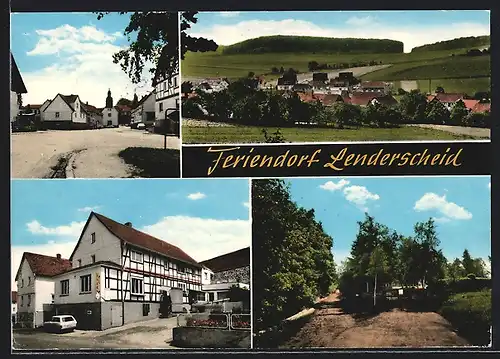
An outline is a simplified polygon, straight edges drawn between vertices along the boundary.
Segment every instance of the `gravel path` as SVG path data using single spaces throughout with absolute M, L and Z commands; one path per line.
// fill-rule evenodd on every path
M 119 152 L 129 147 L 163 148 L 163 136 L 138 130 L 133 130 L 127 127 L 93 130 L 53 131 L 18 133 L 12 133 L 12 146 L 11 157 L 13 178 L 49 178 L 53 176 L 55 166 L 68 165 L 71 176 L 78 178 L 118 178 L 129 177 L 130 169 L 118 156 Z M 180 139 L 168 136 L 167 148 L 180 149 Z
M 415 125 L 407 125 L 410 126 L 414 126 L 424 128 L 428 128 L 448 132 L 459 135 L 464 135 L 474 137 L 478 139 L 490 139 L 491 133 L 490 129 L 486 128 L 467 127 L 457 126 L 440 125 L 424 124 L 417 124 Z
M 411 347 L 415 348 L 430 347 L 466 346 L 470 345 L 467 341 L 456 334 L 449 323 L 437 313 L 431 312 L 407 312 L 400 310 L 385 312 L 373 317 L 364 319 L 358 319 L 349 314 L 344 314 L 338 306 L 338 294 L 333 294 L 321 301 L 320 305 L 311 318 L 282 348 L 316 347 L 321 348 L 366 348 Z

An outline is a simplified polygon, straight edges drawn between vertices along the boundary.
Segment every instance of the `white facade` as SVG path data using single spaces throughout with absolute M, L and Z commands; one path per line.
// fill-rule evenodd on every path
M 78 96 L 76 98 L 74 102 L 69 104 L 69 106 L 59 93 L 46 108 L 43 112 L 43 120 L 48 122 L 51 121 L 64 121 L 78 123 L 87 123 L 87 118 L 86 113 L 82 109 L 80 100 Z
M 177 73 L 172 76 L 157 83 L 155 87 L 155 120 L 157 121 L 165 119 L 166 111 L 179 108 L 180 85 L 180 81 L 179 74 Z
M 18 316 L 18 321 L 26 323 L 28 321 L 37 327 L 43 325 L 43 304 L 49 304 L 53 302 L 54 282 L 51 278 L 35 277 L 27 261 L 23 260 L 17 282 L 18 292 L 17 308 Z
M 17 119 L 16 118 L 20 111 L 18 101 L 18 96 L 16 92 L 11 91 L 10 94 L 10 108 L 11 118 L 11 122 L 13 122 Z
M 41 105 L 40 110 L 40 117 L 41 121 L 44 121 L 44 116 L 45 116 L 44 112 L 46 108 L 47 108 L 51 101 L 49 100 L 47 100 Z
M 155 117 L 155 105 L 156 101 L 154 92 L 151 92 L 146 99 L 139 104 L 131 113 L 131 118 L 132 116 L 131 123 L 144 123 L 150 125 L 154 123 Z
M 112 107 L 114 108 L 104 108 L 102 112 L 102 117 L 100 118 L 102 126 L 112 126 L 117 127 L 119 124 L 118 120 L 119 114 L 119 113 L 116 108 Z
M 202 270 L 202 286 L 209 285 L 211 282 L 214 274 L 212 270 L 208 269 L 207 267 L 203 267 Z

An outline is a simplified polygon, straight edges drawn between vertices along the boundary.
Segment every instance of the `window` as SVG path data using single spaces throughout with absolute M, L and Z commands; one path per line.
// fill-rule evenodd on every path
M 109 117 L 111 117 L 111 113 L 109 111 L 108 116 Z
M 21 288 L 25 287 L 24 286 L 24 279 L 21 279 Z
M 65 322 L 69 322 L 73 321 L 73 318 L 71 317 L 64 317 L 63 320 Z
M 80 276 L 80 293 L 90 293 L 91 291 L 91 275 Z
M 92 263 L 95 263 L 96 259 L 95 255 L 91 255 L 91 259 Z
M 91 242 L 92 244 L 95 243 L 96 239 L 95 232 L 91 234 Z
M 25 296 L 21 295 L 21 306 L 24 306 L 24 297 Z
M 174 87 L 177 87 L 177 77 L 174 77 Z
M 55 112 L 55 117 L 58 118 L 60 117 L 60 113 L 59 112 Z
M 209 301 L 212 301 L 210 302 L 214 301 L 214 294 L 215 293 L 211 292 L 209 294 Z
M 27 306 L 30 307 L 31 303 L 31 296 L 29 293 L 28 296 Z
M 144 303 L 143 306 L 143 316 L 148 316 L 150 311 L 150 304 L 148 304 Z
M 68 295 L 69 295 L 69 280 L 63 280 L 60 282 L 61 286 L 61 296 Z
M 161 101 L 159 104 L 159 111 L 162 112 L 163 110 L 163 104 Z
M 178 272 L 181 273 L 185 273 L 185 268 L 181 266 L 178 266 Z
M 142 295 L 144 294 L 143 289 L 143 280 L 140 278 L 133 278 L 132 276 L 131 283 L 131 294 L 136 295 Z
M 78 259 L 78 267 L 81 267 L 82 264 L 81 259 Z
M 131 261 L 136 262 L 142 263 L 143 261 L 143 257 L 142 253 L 137 252 L 133 251 L 131 251 Z
M 31 285 L 31 278 L 29 275 L 28 280 L 28 285 Z
M 214 279 L 214 274 L 210 274 L 210 280 L 213 281 Z
M 208 280 L 208 273 L 205 272 L 205 280 Z

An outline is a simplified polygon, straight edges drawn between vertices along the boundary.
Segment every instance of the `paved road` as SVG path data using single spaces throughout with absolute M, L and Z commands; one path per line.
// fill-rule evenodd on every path
M 360 318 L 350 314 L 344 314 L 338 305 L 338 294 L 333 294 L 321 301 L 311 318 L 297 333 L 281 347 L 286 348 L 314 347 L 333 348 L 366 348 L 411 347 L 416 348 L 421 347 L 470 346 L 468 342 L 456 334 L 449 323 L 437 313 L 431 312 L 408 312 L 397 310 L 382 313 L 373 317 Z
M 486 128 L 465 127 L 459 126 L 438 125 L 426 124 L 418 124 L 414 125 L 408 125 L 411 126 L 415 126 L 423 128 L 428 128 L 448 132 L 459 135 L 464 135 L 474 137 L 478 139 L 490 139 L 490 129 Z
M 172 339 L 172 329 L 177 325 L 177 318 L 167 318 L 165 319 L 156 319 L 145 322 L 130 324 L 123 327 L 109 329 L 105 331 L 86 331 L 76 330 L 75 332 L 62 334 L 46 333 L 42 331 L 30 332 L 14 332 L 13 345 L 14 349 L 28 349 L 32 350 L 51 349 L 108 349 L 112 348 L 119 349 L 177 349 L 169 344 Z
M 127 127 L 94 130 L 50 131 L 19 133 L 12 133 L 12 178 L 48 178 L 53 177 L 53 167 L 58 165 L 61 157 L 69 160 L 72 176 L 79 178 L 120 178 L 129 177 L 131 170 L 118 156 L 119 152 L 129 147 L 163 148 L 164 142 L 163 136 L 139 130 L 133 130 Z M 167 148 L 180 149 L 180 140 L 175 137 L 168 137 Z

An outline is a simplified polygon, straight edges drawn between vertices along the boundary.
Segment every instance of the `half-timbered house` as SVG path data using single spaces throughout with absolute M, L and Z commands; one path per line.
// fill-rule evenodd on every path
M 72 263 L 72 269 L 56 277 L 55 284 L 54 311 L 58 314 L 71 314 L 75 316 L 81 329 L 96 329 L 101 330 L 147 319 L 159 317 L 160 304 L 165 296 L 169 296 L 172 289 L 176 293 L 182 290 L 182 302 L 173 307 L 189 309 L 189 303 L 202 292 L 202 266 L 180 248 L 133 228 L 130 222 L 122 224 L 92 211 L 87 221 L 70 259 Z

